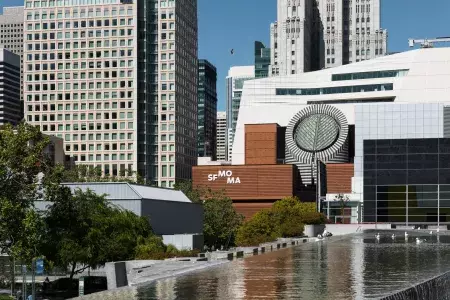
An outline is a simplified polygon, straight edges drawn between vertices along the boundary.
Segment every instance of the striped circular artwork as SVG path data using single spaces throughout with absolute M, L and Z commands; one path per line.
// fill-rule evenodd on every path
M 286 146 L 287 150 L 298 162 L 310 164 L 315 158 L 321 161 L 326 161 L 333 158 L 342 151 L 348 135 L 348 123 L 346 117 L 340 110 L 333 106 L 327 105 L 312 105 L 307 107 L 295 115 L 291 120 L 286 131 Z

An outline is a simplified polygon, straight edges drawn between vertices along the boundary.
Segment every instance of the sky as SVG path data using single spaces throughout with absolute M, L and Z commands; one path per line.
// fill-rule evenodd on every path
M 269 31 L 270 23 L 276 21 L 276 0 L 198 0 L 199 38 L 199 58 L 208 60 L 216 66 L 218 73 L 217 87 L 218 93 L 218 110 L 225 110 L 225 80 L 228 70 L 231 66 L 254 65 L 254 41 L 258 40 L 268 45 L 270 38 Z M 408 50 L 408 38 L 430 38 L 446 36 L 450 36 L 450 0 L 382 0 L 382 28 L 388 29 L 388 52 L 395 52 Z M 0 7 L 9 6 L 23 5 L 23 0 L 0 0 Z M 234 49 L 234 55 L 230 54 L 230 49 Z

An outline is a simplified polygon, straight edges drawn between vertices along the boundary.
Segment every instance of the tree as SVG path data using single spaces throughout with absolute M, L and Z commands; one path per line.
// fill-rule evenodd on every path
M 308 203 L 302 202 L 296 197 L 287 197 L 275 202 L 271 208 L 261 211 L 256 214 L 248 221 L 244 223 L 238 231 L 236 243 L 241 246 L 255 246 L 261 243 L 275 240 L 276 238 L 302 236 L 305 224 L 325 224 L 325 217 L 323 214 L 316 212 L 315 203 Z
M 140 184 L 144 185 L 147 183 L 145 181 L 138 173 L 126 170 L 120 172 L 119 176 L 104 175 L 100 166 L 95 167 L 91 166 L 83 165 L 77 165 L 65 170 L 64 171 L 61 178 L 61 182 L 127 182 L 133 184 Z
M 203 204 L 204 210 L 204 230 L 203 230 L 205 245 L 208 247 L 218 248 L 222 246 L 228 246 L 234 244 L 234 240 L 236 233 L 244 218 L 243 216 L 237 213 L 233 206 L 232 200 L 224 195 L 222 192 L 214 192 L 210 191 L 205 197 L 205 200 Z
M 103 195 L 97 195 L 89 190 L 84 192 L 78 189 L 73 194 L 68 187 L 48 188 L 48 196 L 53 202 L 46 214 L 46 222 L 47 230 L 46 239 L 42 251 L 49 260 L 53 262 L 55 266 L 66 269 L 71 268 L 70 277 L 89 267 L 95 268 L 103 265 L 108 261 L 113 261 L 134 259 L 137 242 L 141 237 L 146 238 L 152 234 L 151 227 L 147 218 L 137 216 L 131 212 L 110 205 Z
M 40 221 L 40 216 L 33 211 L 33 202 L 40 198 L 39 180 L 44 176 L 50 166 L 49 160 L 44 153 L 45 148 L 49 145 L 50 140 L 39 132 L 38 128 L 25 124 L 20 124 L 15 128 L 8 124 L 0 129 L 0 252 L 11 257 L 11 262 L 17 260 L 29 263 L 35 247 L 36 240 L 39 235 Z
M 341 222 L 343 225 L 344 221 L 344 217 L 345 209 L 346 208 L 349 201 L 349 197 L 347 195 L 339 194 L 337 195 L 336 195 L 334 200 L 338 202 L 339 202 L 340 210 Z
M 266 209 L 258 212 L 249 220 L 247 221 L 238 229 L 236 239 L 236 244 L 240 246 L 255 246 L 265 242 L 269 242 L 273 241 L 278 237 L 277 234 L 276 224 L 274 223 L 272 210 Z
M 188 180 L 181 180 L 175 182 L 174 189 L 177 190 L 181 191 L 194 203 L 201 203 L 202 201 L 202 195 L 204 191 L 201 190 L 203 189 L 195 188 L 193 186 L 192 181 Z

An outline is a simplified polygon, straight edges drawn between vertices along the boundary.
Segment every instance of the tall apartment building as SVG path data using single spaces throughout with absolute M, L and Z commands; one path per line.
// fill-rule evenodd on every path
M 226 105 L 227 127 L 227 136 L 228 142 L 227 148 L 228 152 L 227 153 L 226 160 L 230 160 L 234 135 L 235 130 L 239 112 L 240 104 L 244 82 L 255 78 L 255 66 L 237 66 L 235 67 L 231 67 L 226 78 Z
M 264 44 L 263 43 L 259 41 L 255 41 L 255 45 L 254 48 L 255 52 L 254 54 L 255 74 L 255 78 L 264 78 L 268 77 L 269 72 L 270 60 L 270 52 L 271 54 L 270 48 L 266 48 Z
M 217 72 L 216 67 L 206 60 L 201 59 L 198 63 L 198 70 L 199 68 L 198 79 L 198 131 L 197 135 L 198 155 L 200 157 L 210 157 L 215 161 L 216 153 L 216 134 L 217 112 L 217 92 L 216 88 L 217 82 Z
M 216 150 L 216 159 L 219 161 L 224 161 L 228 160 L 227 139 L 227 113 L 225 112 L 217 112 L 217 124 L 216 128 L 217 132 L 216 137 L 217 135 L 216 142 L 217 143 Z
M 7 49 L 13 53 L 19 55 L 21 59 L 21 68 L 23 63 L 23 48 L 24 40 L 23 36 L 24 14 L 24 6 L 19 6 L 17 7 L 3 7 L 3 14 L 0 14 L 0 48 L 4 48 Z M 21 69 L 21 100 L 23 100 L 23 70 Z
M 271 24 L 271 48 L 273 49 L 271 57 L 270 76 L 294 74 L 334 67 L 386 55 L 387 49 L 387 30 L 381 29 L 380 0 L 278 0 L 278 22 Z
M 197 163 L 197 0 L 117 0 L 81 0 L 59 1 L 25 1 L 25 107 L 26 119 L 29 123 L 40 126 L 43 133 L 64 137 L 66 153 L 74 157 L 76 163 L 101 167 L 105 175 L 121 175 L 136 171 L 150 183 L 171 188 L 177 179 L 189 179 L 191 175 L 191 166 Z
M 6 49 L 0 47 L 0 126 L 9 123 L 15 125 L 20 122 L 21 118 L 20 91 L 20 56 L 13 53 Z

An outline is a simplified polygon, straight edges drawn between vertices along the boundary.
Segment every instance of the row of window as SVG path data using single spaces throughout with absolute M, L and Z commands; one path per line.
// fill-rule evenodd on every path
M 40 19 L 40 12 L 42 15 L 41 19 L 46 19 L 48 18 L 53 19 L 72 18 L 76 18 L 107 16 L 118 16 L 133 15 L 133 10 L 132 6 L 121 6 L 117 8 L 113 7 L 112 9 L 106 8 L 103 11 L 103 15 L 101 8 L 96 8 L 95 13 L 93 8 L 86 9 L 84 8 L 79 9 L 74 6 L 71 12 L 70 8 L 54 10 L 45 10 L 41 11 L 39 10 L 35 10 L 34 15 L 34 19 Z M 47 7 L 47 1 L 42 1 L 42 3 L 36 0 L 34 8 Z M 27 19 L 33 16 L 33 12 L 27 12 Z M 27 8 L 33 6 L 27 6 L 32 3 L 27 1 L 26 6 Z M 52 7 L 55 5 L 51 5 L 48 7 Z M 50 0 L 49 3 L 54 2 Z M 100 0 L 94 0 L 96 1 L 100 1 Z M 90 1 L 95 1 L 93 0 L 89 0 Z
M 79 38 L 91 38 L 95 37 L 100 38 L 104 37 L 129 36 L 133 36 L 133 29 L 119 29 L 117 30 L 102 30 L 80 31 L 78 35 L 77 32 L 65 32 L 64 36 L 62 32 L 45 32 L 41 33 L 27 34 L 27 41 L 52 40 L 57 39 L 59 40 L 64 38 L 73 40 L 71 36 L 79 36 Z M 86 48 L 86 43 L 82 43 L 74 42 L 74 47 L 78 47 L 80 45 L 84 45 Z
M 125 108 L 132 109 L 133 107 L 133 102 L 129 100 L 127 108 L 127 102 L 112 102 L 110 106 L 110 102 L 103 102 L 93 103 L 89 103 L 87 107 L 86 103 L 81 105 L 81 109 L 84 110 L 88 108 L 90 110 L 101 110 L 103 105 L 103 109 L 107 110 L 112 109 L 118 109 L 120 104 L 120 109 L 127 109 Z M 57 104 L 44 104 L 42 105 L 27 105 L 28 111 L 56 111 L 56 106 L 58 111 L 62 111 L 64 106 L 61 104 L 55 105 Z M 85 120 L 85 114 L 81 114 L 81 120 Z M 93 114 L 94 113 L 90 113 L 89 116 L 92 116 L 90 119 L 93 119 Z M 78 114 L 73 115 L 78 119 Z M 70 116 L 69 114 L 65 116 Z M 70 118 L 68 119 L 65 120 L 70 120 Z M 163 104 L 166 105 L 168 104 Z
M 94 48 L 94 42 L 92 41 L 88 43 L 86 42 L 74 42 L 73 44 L 69 42 L 63 43 L 27 43 L 25 48 L 29 51 L 54 50 L 58 49 L 59 50 L 70 50 L 73 45 L 73 49 L 80 49 L 87 48 L 88 44 L 90 48 Z M 111 57 L 118 57 L 133 56 L 133 50 L 129 49 L 128 51 L 124 50 L 111 50 Z
M 74 155 L 73 157 L 75 161 L 82 161 L 80 162 L 87 161 L 115 161 L 119 160 L 121 161 L 126 160 L 130 161 L 133 160 L 133 154 L 129 153 L 130 154 L 126 154 L 120 153 L 122 154 L 102 154 L 104 155 L 99 154 L 79 155 Z
M 104 76 L 96 77 L 96 79 L 108 79 L 111 74 L 111 78 L 115 78 L 119 77 L 122 78 L 129 77 L 133 77 L 133 73 L 130 69 L 129 71 L 112 71 L 111 73 L 107 72 L 100 72 Z M 34 76 L 28 73 L 27 77 L 27 81 L 31 82 L 34 81 L 41 81 L 41 77 L 43 82 L 44 81 L 49 81 L 47 80 L 49 79 L 44 79 L 44 76 L 40 76 L 41 74 L 36 74 Z M 66 89 L 70 89 L 70 83 L 66 83 Z M 97 82 L 97 87 L 101 87 L 101 82 Z M 90 81 L 89 86 L 93 87 L 94 83 Z M 70 80 L 72 76 L 67 76 L 70 78 L 65 78 L 66 80 Z M 58 86 L 62 86 L 64 84 L 62 83 L 58 83 Z M 41 75 L 49 75 L 47 74 L 43 74 Z M 49 76 L 46 76 L 46 78 L 49 78 Z M 55 76 L 52 76 L 52 78 L 55 78 Z M 85 85 L 87 84 L 85 83 L 81 83 Z M 56 84 L 50 84 L 53 86 Z M 52 80 L 50 81 L 55 80 L 55 79 L 50 79 Z M 75 78 L 73 79 L 77 79 L 79 78 Z M 75 87 L 75 82 L 74 85 Z
M 128 164 L 128 168 L 126 170 L 126 165 L 124 164 L 115 164 L 103 163 L 105 164 L 95 166 L 93 165 L 89 165 L 83 164 L 85 165 L 92 169 L 95 167 L 101 169 L 104 174 L 108 176 L 110 175 L 117 176 L 117 175 L 122 176 L 131 176 L 134 174 L 133 169 L 133 164 Z M 119 168 L 120 165 L 120 170 Z
M 79 151 L 107 151 L 128 150 L 133 150 L 133 143 L 119 143 L 121 144 L 113 143 L 103 143 L 105 144 L 100 143 L 98 144 L 80 144 L 82 145 L 76 144 L 69 144 L 65 145 L 65 149 L 69 152 L 74 151 L 74 152 Z
M 133 119 L 133 112 L 119 112 L 119 116 L 117 112 L 105 113 L 96 113 L 96 120 L 106 120 Z M 48 119 L 46 114 L 42 114 L 42 121 L 39 114 L 34 114 L 34 115 L 26 115 L 29 122 L 33 122 L 33 116 L 34 116 L 34 121 L 39 122 L 55 121 L 55 114 L 48 115 Z M 94 124 L 89 124 L 89 130 L 95 130 L 94 129 Z M 81 124 L 81 129 L 86 131 L 86 124 Z M 57 120 L 62 120 L 62 115 L 61 114 L 57 115 Z M 88 120 L 93 120 L 93 114 L 91 119 L 91 114 L 88 114 Z M 72 119 L 77 121 L 77 117 L 73 115 Z M 175 120 L 174 116 L 173 118 L 169 118 L 170 121 Z M 106 123 L 104 126 L 108 125 L 109 128 L 109 123 Z M 97 124 L 97 128 L 102 125 Z M 73 124 L 77 126 L 75 127 L 78 128 L 78 124 Z M 79 105 L 75 104 L 74 103 L 74 107 Z M 132 127 L 132 123 L 128 125 Z M 65 119 L 67 121 L 67 114 Z M 69 104 L 65 106 L 70 106 Z M 80 120 L 85 120 L 84 118 Z M 53 124 L 51 128 L 53 128 Z M 169 115 L 172 116 L 174 115 Z M 92 129 L 91 128 L 92 125 Z
M 86 69 L 117 68 L 119 64 L 117 60 L 111 61 L 97 61 L 84 61 L 78 62 L 78 61 L 71 63 L 72 62 L 60 63 L 56 64 L 54 63 L 46 64 L 48 63 L 36 64 L 27 64 L 27 71 L 39 71 L 44 70 L 42 71 L 53 70 L 69 70 Z M 102 76 L 96 78 L 117 78 L 121 73 L 126 71 L 104 71 Z M 125 74 L 132 74 L 131 69 Z M 119 77 L 133 77 L 131 76 L 125 76 L 125 75 Z M 100 71 L 96 73 L 101 73 Z
M 102 133 L 99 133 L 95 134 L 66 134 L 64 135 L 64 139 L 66 142 L 75 141 L 98 140 L 96 141 L 121 140 L 133 140 L 133 133 L 106 133 L 100 134 Z
M 385 84 L 364 85 L 348 86 L 335 87 L 317 88 L 293 89 L 280 88 L 282 89 L 276 89 L 276 95 L 282 96 L 287 95 L 301 96 L 308 95 L 318 95 L 333 94 L 352 93 L 369 92 L 384 91 L 388 91 L 393 90 L 393 84 L 389 83 Z
M 85 79 L 87 75 L 89 79 L 96 78 L 102 78 L 102 72 L 95 72 L 95 77 L 94 76 L 94 72 L 90 72 L 86 73 L 84 72 L 78 73 L 57 73 L 55 76 L 55 73 L 47 74 L 34 74 L 35 80 L 39 80 L 41 75 L 43 80 L 55 80 L 56 78 L 59 80 L 63 79 L 63 74 L 66 79 L 71 79 L 72 76 L 74 80 L 75 79 Z M 106 68 L 123 68 L 127 67 L 129 68 L 133 67 L 133 60 L 127 60 L 129 61 L 121 60 L 115 60 L 111 61 L 105 61 L 99 66 L 99 62 L 95 62 L 99 69 L 102 65 Z M 63 54 L 61 53 L 56 54 L 52 53 L 48 55 L 44 53 L 44 54 L 34 57 L 40 58 L 40 60 L 54 60 L 56 56 L 58 60 L 63 59 Z M 30 71 L 33 69 L 33 65 L 30 64 L 27 66 Z M 50 64 L 50 68 L 56 68 L 56 64 Z M 58 68 L 65 66 L 61 63 L 58 64 Z M 74 56 L 78 58 L 78 53 L 74 53 Z M 28 57 L 33 54 L 28 54 L 27 57 Z M 38 70 L 41 69 L 39 64 Z M 85 58 L 85 54 L 81 56 Z M 91 62 L 88 61 L 90 65 Z M 48 70 L 49 65 L 47 65 Z M 70 75 L 73 74 L 73 76 Z
M 120 129 L 124 130 L 129 129 L 134 129 L 133 122 L 122 122 L 118 123 L 92 123 L 86 124 L 86 123 L 64 124 L 66 125 L 61 124 L 55 125 L 56 124 L 46 125 L 42 125 L 42 131 L 79 131 L 79 130 L 83 131 L 90 130 L 88 131 L 101 130 L 116 130 Z
M 23 23 L 19 23 L 15 24 L 0 24 L 0 28 L 18 27 L 23 27 Z M 23 29 L 17 29 L 21 31 Z
M 409 70 L 405 69 L 400 69 L 402 70 L 385 70 L 381 71 L 363 72 L 348 73 L 338 74 L 333 74 L 332 77 L 332 81 L 356 80 L 368 79 L 383 78 L 402 77 L 407 75 Z
M 79 90 L 94 89 L 96 84 L 92 83 L 81 82 L 83 83 L 68 83 L 62 84 L 64 83 L 52 84 L 27 84 L 27 91 L 54 91 L 59 90 L 57 91 L 68 90 Z M 120 81 L 118 85 L 119 88 L 133 88 L 133 81 Z M 166 85 L 168 84 L 162 84 L 162 90 L 168 90 L 168 88 L 173 91 L 175 90 L 175 84 Z M 65 94 L 65 100 L 71 100 L 70 94 Z M 96 85 L 97 87 L 101 87 L 102 83 L 98 82 Z M 101 99 L 101 93 L 96 93 L 99 97 L 95 99 Z M 113 92 L 112 91 L 111 95 L 113 99 L 113 93 L 117 96 L 117 92 Z M 109 78 L 107 77 L 110 76 L 105 74 L 105 78 Z M 106 100 L 110 96 L 105 96 Z
M 128 18 L 126 19 L 114 19 L 94 20 L 84 21 L 66 22 L 65 24 L 65 28 L 71 28 L 73 23 L 73 28 L 85 28 L 102 27 L 129 26 L 133 26 L 133 18 Z M 41 22 L 43 23 L 38 22 L 34 23 L 29 21 L 26 27 L 28 31 L 38 30 L 45 29 L 43 30 L 52 29 L 56 29 L 57 24 L 59 28 L 63 28 L 63 22 Z
M 83 100 L 90 99 L 88 100 L 97 99 L 104 99 L 109 100 L 110 94 L 112 99 L 121 98 L 119 99 L 129 98 L 133 98 L 133 94 L 130 90 L 129 92 L 111 92 L 111 94 L 109 92 L 99 92 L 95 93 L 95 98 L 93 93 L 79 93 L 81 94 L 76 93 L 70 94 L 72 93 L 58 94 L 42 94 L 44 95 L 36 94 L 27 96 L 27 101 L 31 102 L 32 101 L 52 101 L 59 100 L 57 101 L 68 100 L 76 100 L 80 99 Z M 59 104 L 58 107 L 59 109 Z

